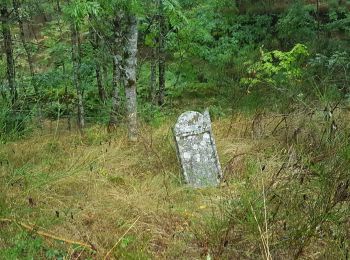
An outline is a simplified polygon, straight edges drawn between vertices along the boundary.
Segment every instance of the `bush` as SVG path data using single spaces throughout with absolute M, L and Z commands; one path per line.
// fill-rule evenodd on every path
M 31 121 L 31 112 L 29 111 L 14 111 L 9 108 L 5 106 L 1 106 L 0 119 L 0 139 L 5 140 L 9 138 L 14 138 L 22 135 L 27 131 L 29 130 L 29 126 Z

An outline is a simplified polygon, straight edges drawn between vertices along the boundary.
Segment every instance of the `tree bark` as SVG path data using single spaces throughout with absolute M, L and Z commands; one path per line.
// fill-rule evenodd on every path
M 115 56 L 113 62 L 113 79 L 112 86 L 113 84 L 112 97 L 112 104 L 110 116 L 109 127 L 110 130 L 118 125 L 118 117 L 120 113 L 121 102 L 120 101 L 120 72 L 119 68 L 120 64 L 120 60 Z
M 159 74 L 159 88 L 158 99 L 158 103 L 160 106 L 164 105 L 165 101 L 165 68 L 166 64 L 165 55 L 165 47 L 166 25 L 166 21 L 164 11 L 163 0 L 159 0 L 159 54 L 158 58 Z
M 11 104 L 14 105 L 17 99 L 18 95 L 16 87 L 15 74 L 15 64 L 13 54 L 13 45 L 11 31 L 9 22 L 10 18 L 10 14 L 6 5 L 6 3 L 1 3 L 0 6 L 0 10 L 2 26 L 2 30 L 4 46 L 4 50 L 6 55 L 6 59 L 7 65 L 6 74 L 9 88 L 11 100 Z
M 81 131 L 83 129 L 85 125 L 84 114 L 83 97 L 83 93 L 81 83 L 81 75 L 80 71 L 81 65 L 81 45 L 79 33 L 79 29 L 77 24 L 72 23 L 71 28 L 72 53 L 73 71 L 73 84 L 76 90 L 77 94 L 77 104 L 78 114 L 77 119 L 78 123 L 78 127 Z
M 137 19 L 135 15 L 128 15 L 127 18 L 128 25 L 128 29 L 126 35 L 127 42 L 124 55 L 125 61 L 125 83 L 126 105 L 127 114 L 128 136 L 130 141 L 136 141 L 138 133 L 137 120 L 137 104 L 136 81 L 137 55 L 138 33 L 138 23 Z
M 121 106 L 120 91 L 122 83 L 123 66 L 122 63 L 123 34 L 122 25 L 123 14 L 119 12 L 116 16 L 114 20 L 114 40 L 115 44 L 114 48 L 113 67 L 113 75 L 112 88 L 113 86 L 112 95 L 112 105 L 110 114 L 109 129 L 115 128 L 118 123 L 118 117 L 120 114 Z

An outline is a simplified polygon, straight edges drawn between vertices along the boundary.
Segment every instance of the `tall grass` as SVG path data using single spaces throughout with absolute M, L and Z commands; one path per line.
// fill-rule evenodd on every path
M 8 143 L 0 148 L 1 165 L 0 178 L 0 218 L 9 218 L 26 223 L 34 224 L 37 228 L 66 238 L 91 244 L 98 252 L 93 252 L 76 246 L 41 237 L 36 233 L 23 230 L 15 224 L 0 223 L 0 257 L 24 258 L 29 257 L 53 259 L 60 257 L 68 259 L 101 259 L 113 248 L 110 255 L 111 259 L 182 258 L 230 259 L 235 258 L 253 259 L 300 258 L 346 259 L 349 255 L 349 172 L 350 148 L 348 139 L 349 127 L 346 119 L 348 115 L 344 110 L 336 108 L 331 119 L 325 117 L 321 110 L 306 109 L 288 114 L 260 113 L 254 116 L 235 114 L 230 118 L 214 120 L 214 131 L 225 178 L 219 188 L 194 190 L 183 185 L 170 129 L 171 123 L 166 122 L 157 127 L 142 126 L 140 140 L 135 144 L 128 143 L 125 129 L 121 126 L 115 134 L 109 134 L 103 126 L 93 126 L 82 135 L 65 130 L 59 125 L 24 139 Z
M 269 259 L 273 258 L 294 259 L 302 258 L 313 259 L 349 259 L 349 238 L 350 188 L 349 153 L 350 149 L 349 138 L 349 125 L 346 119 L 349 115 L 341 109 L 337 109 L 331 118 L 325 117 L 322 111 L 312 110 L 304 110 L 299 112 L 281 116 L 284 123 L 280 123 L 279 116 L 268 115 L 261 119 L 260 127 L 263 134 L 257 144 L 256 151 L 251 154 L 241 155 L 245 158 L 239 162 L 244 164 L 244 175 L 239 174 L 235 182 L 236 196 L 228 194 L 221 201 L 221 212 L 219 217 L 216 211 L 209 220 L 202 223 L 202 232 L 211 238 L 211 254 L 218 258 L 241 257 L 252 259 L 260 258 Z M 238 158 L 234 157 L 231 163 L 237 165 Z M 234 175 L 236 167 L 228 168 Z M 213 221 L 220 222 L 212 226 Z

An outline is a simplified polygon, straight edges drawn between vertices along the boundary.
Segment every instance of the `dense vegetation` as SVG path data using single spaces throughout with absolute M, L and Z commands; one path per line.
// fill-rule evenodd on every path
M 0 9 L 2 56 L 0 62 L 0 259 L 100 259 L 104 257 L 133 259 L 160 258 L 254 259 L 261 258 L 350 259 L 350 239 L 350 126 L 348 121 L 350 104 L 350 2 L 345 0 L 307 0 L 301 1 L 251 0 L 57 0 L 1 0 Z M 217 189 L 192 190 L 184 185 L 181 179 L 170 129 L 181 112 L 188 110 L 201 111 L 208 107 L 212 118 L 225 178 Z

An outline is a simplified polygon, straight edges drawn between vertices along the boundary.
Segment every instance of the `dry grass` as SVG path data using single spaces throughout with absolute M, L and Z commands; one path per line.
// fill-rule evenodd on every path
M 94 126 L 88 129 L 84 136 L 64 130 L 55 131 L 55 126 L 52 132 L 48 130 L 21 141 L 10 143 L 1 148 L 1 155 L 10 163 L 1 167 L 2 187 L 8 209 L 6 217 L 15 218 L 28 223 L 34 223 L 55 233 L 68 238 L 92 243 L 97 249 L 96 259 L 102 258 L 137 217 L 141 218 L 129 232 L 135 241 L 133 250 L 144 250 L 145 255 L 158 258 L 175 257 L 179 253 L 187 257 L 195 257 L 201 254 L 202 247 L 193 242 L 190 227 L 191 223 L 205 214 L 211 214 L 211 210 L 224 193 L 234 192 L 234 186 L 226 186 L 219 189 L 191 190 L 182 184 L 169 123 L 159 128 L 142 127 L 139 143 L 133 144 L 128 143 L 125 130 L 120 128 L 116 134 L 110 136 L 102 126 Z M 228 166 L 228 162 L 237 154 L 244 154 L 251 149 L 252 142 L 243 138 L 241 119 L 232 122 L 228 119 L 214 122 L 214 129 L 221 161 L 225 169 L 227 182 L 237 174 L 244 174 L 244 161 L 235 160 L 233 166 L 242 172 L 238 173 Z M 227 131 L 233 122 L 234 127 Z M 121 256 L 116 252 L 115 257 Z
M 141 134 L 138 143 L 128 143 L 125 129 L 119 128 L 115 134 L 109 135 L 103 126 L 92 126 L 82 135 L 64 130 L 54 131 L 47 130 L 23 140 L 7 144 L 0 148 L 0 157 L 3 161 L 0 174 L 1 193 L 5 198 L 6 209 L 0 213 L 0 217 L 13 218 L 26 223 L 33 223 L 60 236 L 92 244 L 98 251 L 92 258 L 101 259 L 118 242 L 117 246 L 110 255 L 112 259 L 123 258 L 143 259 L 148 258 L 169 259 L 186 258 L 198 258 L 210 255 L 222 256 L 225 247 L 227 257 L 235 255 L 247 258 L 270 257 L 269 245 L 277 242 L 268 240 L 271 236 L 266 217 L 270 212 L 270 205 L 265 203 L 265 192 L 279 184 L 274 179 L 287 159 L 286 168 L 293 165 L 296 155 L 292 144 L 288 151 L 283 144 L 288 141 L 285 136 L 292 138 L 297 129 L 280 123 L 281 116 L 265 115 L 261 121 L 241 115 L 237 115 L 231 118 L 217 120 L 212 124 L 225 179 L 220 188 L 212 189 L 191 189 L 182 184 L 180 171 L 173 142 L 170 123 L 164 123 L 161 127 L 155 128 L 145 125 L 141 127 Z M 262 215 L 265 219 L 254 216 L 251 232 L 243 227 L 236 227 L 234 236 L 223 224 L 227 219 L 227 213 L 221 206 L 245 195 L 252 190 L 258 191 L 257 196 L 264 197 L 264 208 L 257 208 L 251 204 L 253 213 Z M 67 253 L 66 259 L 75 259 L 87 257 L 88 252 L 78 256 L 69 245 L 58 245 L 52 241 L 46 240 L 47 245 L 64 248 Z M 306 117 L 298 115 L 288 123 L 294 125 L 302 125 Z M 228 249 L 225 240 L 236 241 L 238 246 Z M 260 252 L 252 247 L 253 243 L 260 245 Z M 10 233 L 16 232 L 15 228 L 7 227 Z M 301 129 L 297 134 L 304 135 Z M 125 234 L 132 224 L 134 226 Z

